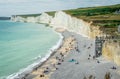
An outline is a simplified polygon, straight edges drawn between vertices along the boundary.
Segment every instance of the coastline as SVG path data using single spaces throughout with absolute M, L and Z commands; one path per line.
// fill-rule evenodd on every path
M 109 72 L 112 74 L 112 78 L 119 79 L 120 76 L 119 75 L 118 71 L 119 71 L 119 67 L 113 62 L 106 60 L 102 57 L 96 58 L 91 58 L 95 55 L 94 50 L 95 52 L 95 47 L 94 40 L 92 39 L 87 38 L 89 37 L 84 37 L 81 35 L 65 30 L 60 33 L 63 34 L 64 38 L 62 46 L 61 46 L 51 54 L 51 56 L 41 65 L 33 70 L 30 74 L 23 78 L 24 79 L 62 79 L 80 79 L 78 78 L 84 79 L 82 78 L 87 77 L 89 78 L 92 74 L 92 79 L 96 78 L 97 79 L 104 79 L 105 74 Z M 118 69 L 114 70 L 115 69 L 110 69 L 114 66 L 118 68 Z M 90 55 L 91 57 L 88 56 Z M 63 54 L 63 58 L 62 56 Z M 98 62 L 99 60 L 99 64 Z M 98 71 L 100 72 L 97 72 Z
M 57 43 L 56 45 L 51 48 L 50 49 L 49 54 L 46 55 L 46 57 L 40 60 L 38 64 L 37 62 L 36 65 L 32 66 L 29 71 L 25 70 L 25 72 L 21 72 L 14 75 L 14 76 L 12 75 L 8 78 L 6 79 L 59 79 L 63 78 L 68 79 L 79 79 L 79 78 L 83 79 L 85 77 L 83 76 L 88 77 L 92 75 L 93 77 L 97 77 L 97 79 L 103 79 L 106 73 L 109 72 L 113 74 L 112 77 L 115 77 L 115 79 L 119 79 L 119 68 L 114 62 L 108 61 L 104 59 L 103 58 L 103 57 L 98 58 L 94 59 L 92 59 L 95 53 L 95 48 L 94 39 L 91 39 L 87 37 L 71 31 L 70 30 L 62 29 L 63 28 L 54 29 L 52 28 L 53 31 L 57 33 L 57 34 L 61 36 L 61 38 Z M 59 60 L 60 57 L 58 56 L 61 56 L 61 51 L 63 56 L 64 55 L 62 62 L 61 59 Z M 118 68 L 118 69 L 114 70 L 112 70 L 110 69 L 114 66 Z M 90 55 L 91 55 L 90 60 L 88 60 L 89 56 Z M 75 77 L 76 73 L 79 76 Z M 47 68 L 47 73 L 45 72 L 46 70 Z M 70 76 L 71 71 L 72 73 Z M 58 57 L 58 59 L 55 58 Z M 98 62 L 99 60 L 100 64 Z M 99 69 L 97 68 L 100 67 Z M 92 43 L 92 47 L 91 45 Z M 89 47 L 90 45 L 90 49 Z M 79 70 L 81 71 L 78 71 Z M 98 71 L 100 72 L 97 72 Z
M 93 57 L 95 53 L 94 52 L 95 48 L 94 41 L 93 39 L 89 39 L 88 37 L 85 37 L 79 34 L 76 34 L 76 33 L 61 29 L 54 29 L 52 30 L 56 32 L 63 37 L 61 40 L 61 42 L 55 50 L 50 51 L 50 55 L 47 55 L 48 58 L 46 59 L 43 58 L 44 61 L 39 64 L 35 66 L 34 67 L 31 71 L 32 72 L 22 73 L 22 75 L 17 75 L 20 77 L 12 78 L 8 78 L 11 79 L 59 79 L 63 78 L 68 79 L 79 79 L 79 78 L 83 79 L 85 77 L 83 76 L 88 77 L 92 75 L 92 76 L 97 78 L 98 79 L 103 79 L 106 73 L 109 72 L 113 75 L 111 76 L 116 78 L 114 79 L 119 79 L 119 67 L 114 63 L 110 61 L 105 60 L 103 57 L 98 58 L 94 59 L 92 59 L 92 55 Z M 116 70 L 111 70 L 112 66 L 118 67 L 117 68 Z M 63 56 L 64 54 L 64 57 L 62 61 L 61 60 L 61 51 Z M 91 55 L 90 59 L 88 60 L 89 55 Z M 67 51 L 66 52 L 66 47 L 71 49 L 67 49 Z M 91 46 L 90 49 L 87 47 Z M 74 76 L 77 74 L 78 76 Z M 60 42 L 56 43 L 59 44 L 59 43 Z M 55 46 L 51 47 L 54 48 L 54 47 Z M 48 70 L 47 71 L 47 72 L 44 71 Z M 71 60 L 73 59 L 74 61 Z M 100 63 L 97 62 L 99 61 Z M 92 43 L 92 47 L 91 45 Z M 77 73 L 75 74 L 73 73 Z M 59 58 L 56 58 L 57 57 Z M 97 72 L 98 71 L 100 72 Z
M 100 25 L 104 26 L 103 22 L 100 23 L 102 24 L 94 25 L 94 21 L 96 22 L 100 20 L 100 21 L 109 19 L 112 21 L 108 22 L 106 21 L 106 26 L 107 24 L 111 26 L 113 19 L 113 23 L 114 25 L 114 20 L 118 20 L 113 18 L 111 19 L 108 17 L 114 15 L 116 13 L 117 9 L 113 11 L 113 14 L 110 9 L 110 13 L 103 15 L 102 13 L 107 13 L 107 9 L 106 12 L 102 12 L 102 8 L 100 13 L 95 7 L 95 11 L 92 9 L 89 15 L 89 6 L 88 9 L 88 13 L 86 13 L 78 8 L 78 9 L 69 10 L 56 12 L 55 14 L 51 16 L 51 12 L 45 13 L 47 14 L 44 13 L 41 15 L 37 17 L 33 15 L 17 15 L 13 16 L 13 20 L 17 22 L 17 20 L 21 22 L 40 23 L 44 22 L 43 23 L 46 27 L 50 25 L 53 31 L 59 35 L 60 37 L 59 41 L 54 45 L 51 46 L 47 53 L 44 57 L 40 58 L 40 56 L 35 57 L 36 61 L 32 63 L 27 67 L 23 69 L 18 72 L 8 76 L 7 79 L 106 79 L 105 76 L 108 75 L 110 76 L 110 79 L 119 79 L 120 77 L 120 68 L 116 63 L 120 64 L 119 63 L 119 48 L 120 46 L 116 46 L 119 45 L 114 43 L 109 45 L 109 41 L 103 46 L 102 47 L 106 50 L 102 51 L 102 55 L 99 57 L 95 57 L 95 55 L 97 51 L 94 51 L 98 48 L 96 48 L 97 44 L 95 44 L 95 36 L 107 36 L 107 32 L 103 30 L 104 31 L 100 30 Z M 113 61 L 104 59 L 105 58 L 101 56 L 106 56 L 110 57 L 109 54 L 112 54 L 111 59 L 113 58 Z M 86 17 L 81 19 L 81 15 L 82 11 L 84 13 Z M 92 15 L 92 19 L 93 21 L 88 22 L 91 18 L 91 14 Z M 95 13 L 95 17 L 93 16 Z M 97 13 L 98 17 L 96 15 Z M 115 25 L 117 25 L 116 22 Z M 57 28 L 59 29 L 54 29 Z M 64 28 L 66 29 L 61 29 Z M 109 12 L 109 8 L 108 11 Z
M 42 58 L 41 58 L 33 63 L 33 64 L 27 66 L 27 67 L 20 70 L 16 73 L 14 73 L 6 77 L 6 79 L 17 79 L 15 78 L 19 79 L 23 79 L 21 78 L 25 77 L 32 72 L 37 68 L 41 66 L 54 54 L 57 49 L 60 49 L 58 48 L 62 45 L 64 37 L 63 38 L 62 34 L 57 32 L 53 29 L 52 28 L 53 32 L 54 32 L 59 35 L 60 39 L 59 39 L 57 43 L 56 41 L 56 44 L 49 49 L 47 54 Z
M 50 60 L 54 60 L 52 62 L 56 64 L 57 64 L 57 63 L 56 59 L 54 62 L 55 56 L 57 54 L 60 54 L 60 52 L 58 53 L 58 49 L 59 51 L 62 47 L 65 48 L 63 46 L 65 42 L 65 40 L 70 36 L 67 37 L 62 34 L 64 31 L 68 32 L 64 29 L 60 30 L 62 29 L 52 29 L 61 36 L 61 42 L 59 43 L 58 41 L 58 45 L 59 45 L 56 49 L 52 50 L 51 54 L 50 54 L 46 60 L 36 67 L 34 68 L 32 72 L 28 74 L 21 78 L 25 79 L 23 78 L 28 79 L 32 79 L 31 76 L 33 77 L 33 75 L 36 71 L 40 69 L 45 70 L 41 68 L 46 68 L 43 66 L 46 66 L 46 64 L 50 65 L 46 62 L 52 61 Z M 45 79 L 48 78 L 49 79 L 48 75 L 46 75 Z M 54 71 L 56 69 L 53 69 L 53 73 Z M 65 57 L 67 54 L 64 54 Z M 74 40 L 73 38 L 72 40 Z M 71 37 L 70 38 L 71 40 Z M 68 38 L 68 40 L 69 40 L 69 39 Z M 52 47 L 52 49 L 53 49 L 53 48 Z M 71 48 L 70 49 L 71 51 Z M 49 66 L 48 65 L 48 67 L 49 67 Z M 39 75 L 38 76 L 39 78 Z M 44 78 L 43 77 L 43 79 L 44 79 Z

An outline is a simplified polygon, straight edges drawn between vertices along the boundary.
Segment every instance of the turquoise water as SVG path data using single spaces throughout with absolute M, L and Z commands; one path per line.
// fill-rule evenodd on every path
M 54 30 L 50 29 L 52 28 L 44 27 L 44 25 L 38 24 L 27 23 L 23 23 L 7 21 L 0 21 L 0 77 L 6 76 L 10 75 L 19 71 L 20 69 L 25 68 L 29 65 L 30 65 L 36 61 L 37 61 L 36 57 L 41 56 L 41 58 L 45 56 L 48 52 L 49 49 L 58 42 L 59 38 L 60 38 L 59 35 L 52 31 Z

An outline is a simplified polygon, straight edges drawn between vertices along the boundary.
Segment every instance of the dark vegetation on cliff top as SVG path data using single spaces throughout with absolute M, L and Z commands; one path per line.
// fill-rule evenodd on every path
M 113 27 L 114 29 L 114 27 L 119 25 L 120 23 L 120 4 L 116 4 L 118 5 L 104 6 L 94 7 L 82 8 L 67 10 L 65 10 L 63 11 L 70 15 L 74 17 L 82 19 L 89 22 L 92 21 L 93 23 L 93 25 L 97 25 L 105 27 L 111 27 L 109 28 Z M 55 12 L 47 12 L 49 15 L 54 16 Z
M 114 27 L 120 25 L 120 4 L 118 4 L 116 5 L 105 6 L 93 7 L 81 8 L 75 9 L 65 10 L 63 11 L 70 15 L 74 17 L 82 19 L 89 22 L 92 21 L 94 26 L 95 25 L 106 27 L 108 28 L 108 27 L 112 28 L 110 27 L 116 28 Z M 28 17 L 36 17 L 42 14 L 28 14 L 26 15 L 18 15 L 23 17 L 25 18 Z M 45 12 L 48 14 L 52 16 L 56 15 L 55 14 L 55 11 L 51 12 Z
M 12 18 L 8 17 L 0 17 L 0 20 L 10 20 Z
M 81 8 L 66 10 L 63 11 L 70 15 L 77 18 L 83 19 L 83 20 L 88 22 L 92 21 L 92 25 L 99 26 L 102 28 L 100 29 L 104 29 L 108 31 L 105 31 L 112 34 L 114 33 L 116 34 L 117 29 L 120 24 L 120 4 L 116 4 L 118 5 L 103 6 L 93 7 Z M 24 18 L 33 16 L 34 17 L 41 15 L 39 14 L 31 14 L 29 15 L 21 15 L 23 18 L 24 16 Z M 55 14 L 55 11 L 51 12 L 45 12 L 48 14 L 52 16 L 56 15 Z
M 83 19 L 83 20 L 88 21 L 93 21 L 93 25 L 97 25 L 105 27 L 113 27 L 114 29 L 114 27 L 119 25 L 120 23 L 120 4 L 116 4 L 118 5 L 105 6 L 95 7 L 82 8 L 67 10 L 65 10 L 66 13 L 71 15 L 72 16 Z
M 42 15 L 40 14 L 25 14 L 23 15 L 17 15 L 15 16 L 20 16 L 24 18 L 31 17 L 36 17 Z M 13 14 L 13 16 L 14 16 L 14 15 Z
M 101 31 L 102 30 L 108 34 L 116 35 L 117 34 L 118 36 L 118 33 L 116 33 L 117 31 L 117 29 L 120 24 L 120 4 L 115 5 L 106 6 L 92 7 L 82 8 L 67 10 L 65 10 L 63 11 L 70 15 L 77 18 L 83 19 L 83 20 L 88 22 L 92 21 L 92 25 L 99 26 L 101 27 Z M 55 12 L 47 12 L 49 15 L 54 16 Z

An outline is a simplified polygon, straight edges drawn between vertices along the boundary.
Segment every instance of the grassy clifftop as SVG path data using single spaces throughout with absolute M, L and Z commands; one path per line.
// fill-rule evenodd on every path
M 70 15 L 79 19 L 79 18 L 89 22 L 91 21 L 93 22 L 92 25 L 99 26 L 101 26 L 101 30 L 102 29 L 106 31 L 106 33 L 116 34 L 118 26 L 120 25 L 120 4 L 116 4 L 118 5 L 103 6 L 94 7 L 80 8 L 67 10 L 63 10 L 64 12 Z M 32 14 L 28 15 L 19 15 L 25 18 L 28 17 L 35 17 L 40 15 L 42 14 Z M 55 11 L 51 12 L 45 12 L 48 14 L 52 16 L 56 15 L 55 14 Z
M 36 17 L 42 15 L 40 14 L 27 14 L 25 15 L 17 15 L 15 16 L 20 16 L 24 18 L 31 17 Z M 13 16 L 14 16 L 14 15 L 13 14 Z
M 114 28 L 116 26 L 120 25 L 120 4 L 116 4 L 118 5 L 103 6 L 95 7 L 82 8 L 67 10 L 65 10 L 63 11 L 70 15 L 74 17 L 82 19 L 86 21 L 93 21 L 93 25 L 98 25 L 104 27 L 113 27 Z M 47 12 L 49 15 L 54 16 L 55 12 L 55 11 L 51 12 Z
M 64 10 L 64 12 L 70 15 L 79 19 L 79 18 L 84 20 L 88 22 L 92 21 L 92 25 L 99 26 L 101 27 L 101 31 L 102 29 L 105 33 L 113 35 L 118 35 L 117 30 L 117 29 L 120 24 L 120 4 L 118 4 L 116 5 L 104 6 L 94 7 L 80 8 L 68 10 Z M 54 16 L 55 12 L 47 12 L 49 15 Z
M 98 22 L 102 22 L 103 24 L 103 20 L 105 22 L 109 22 L 107 21 L 111 20 L 110 23 L 113 19 L 114 22 L 119 22 L 120 20 L 120 4 L 118 4 L 116 5 L 104 6 L 94 7 L 80 8 L 67 10 L 63 10 L 63 11 L 72 16 L 75 17 L 86 20 L 87 21 L 95 21 L 95 23 Z M 42 14 L 28 14 L 26 15 L 19 15 L 17 16 L 28 17 L 35 17 L 40 15 Z M 56 15 L 55 14 L 55 11 L 51 11 L 53 12 L 45 12 L 48 14 L 52 16 Z
M 116 4 L 118 5 L 104 6 L 94 7 L 82 8 L 67 10 L 65 10 L 63 11 L 70 15 L 84 20 L 87 21 L 93 21 L 93 25 L 97 25 L 105 27 L 111 27 L 118 26 L 120 23 L 120 4 Z
M 105 6 L 93 7 L 83 8 L 73 9 L 69 10 L 65 10 L 65 12 L 71 15 L 79 18 L 85 16 L 92 16 L 103 15 L 110 14 L 114 14 L 114 12 L 120 9 L 120 4 L 116 4 L 118 5 Z M 103 18 L 98 18 L 101 19 Z M 91 18 L 90 17 L 90 19 L 91 19 Z M 119 17 L 119 19 L 120 19 L 120 18 Z
M 93 7 L 81 8 L 66 10 L 64 10 L 64 12 L 74 17 L 82 19 L 89 22 L 90 21 L 94 22 L 93 23 L 93 25 L 98 26 L 96 25 L 106 28 L 114 28 L 118 26 L 119 24 L 120 26 L 120 4 L 115 5 L 105 6 Z M 25 18 L 28 17 L 35 17 L 40 15 L 42 14 L 30 14 L 28 15 L 18 15 L 23 17 Z M 48 14 L 52 16 L 56 15 L 55 14 L 55 11 L 51 11 L 53 12 L 45 12 Z

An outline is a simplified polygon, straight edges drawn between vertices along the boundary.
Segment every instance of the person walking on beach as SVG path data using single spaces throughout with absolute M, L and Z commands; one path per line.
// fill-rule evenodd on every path
M 91 57 L 90 53 L 89 56 L 90 57 Z

